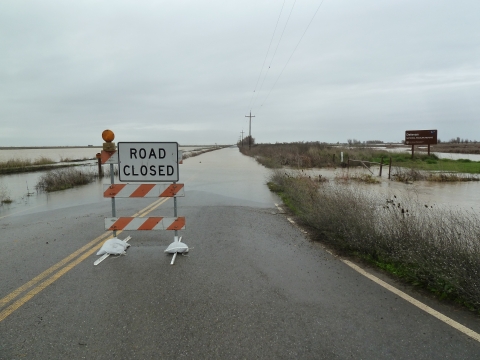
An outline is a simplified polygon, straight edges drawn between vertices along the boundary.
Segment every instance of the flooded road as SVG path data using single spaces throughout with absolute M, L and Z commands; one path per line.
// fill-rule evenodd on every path
M 0 218 L 11 215 L 19 215 L 51 210 L 65 207 L 107 201 L 103 196 L 103 184 L 106 183 L 110 184 L 110 178 L 102 178 L 90 184 L 62 191 L 48 193 L 41 191 L 37 191 L 35 187 L 41 177 L 46 171 L 38 172 L 0 175 L 0 194 L 12 200 L 10 204 L 5 203 L 0 205 Z M 96 153 L 102 150 L 99 148 L 60 148 L 48 149 L 39 148 L 31 149 L 0 150 L 0 161 L 5 161 L 9 159 L 28 159 L 32 160 L 42 157 L 47 157 L 58 162 L 67 158 L 72 159 L 94 158 Z M 96 173 L 98 169 L 97 160 L 88 160 L 80 162 L 82 165 L 78 168 Z M 179 147 L 185 153 L 198 151 L 207 148 L 204 146 Z M 109 165 L 104 165 L 104 170 L 108 169 Z M 117 176 L 114 182 L 118 182 Z
M 63 191 L 48 193 L 36 190 L 35 186 L 44 172 L 6 175 L 0 176 L 0 191 L 3 191 L 14 201 L 10 204 L 0 205 L 0 217 L 19 214 L 25 214 L 84 204 L 92 204 L 109 200 L 103 198 L 103 184 L 110 184 L 110 178 L 102 178 L 90 184 Z M 388 180 L 385 170 L 380 184 L 365 184 L 354 182 L 354 186 L 362 188 L 367 191 L 382 192 L 387 199 L 395 195 L 402 198 L 423 202 L 430 205 L 441 206 L 463 210 L 472 210 L 480 214 L 480 181 L 446 183 L 419 181 L 409 184 Z M 184 160 L 192 163 L 188 168 L 196 169 L 210 180 L 202 183 L 201 187 L 195 190 L 212 191 L 212 190 L 227 196 L 235 196 L 217 184 L 226 181 L 241 188 L 251 183 L 246 178 L 238 177 L 238 168 L 242 166 L 237 157 L 233 158 L 236 154 L 230 153 L 222 153 L 225 158 L 223 168 L 216 168 L 210 165 L 209 157 L 202 156 Z M 333 181 L 336 177 L 346 176 L 347 170 L 315 169 L 306 172 L 316 177 L 320 174 Z M 84 167 L 90 171 L 97 172 L 96 160 L 82 162 Z M 262 174 L 258 174 L 267 183 L 270 170 L 262 168 Z M 350 174 L 361 173 L 370 173 L 366 170 L 356 169 L 350 170 Z M 250 162 L 255 160 L 243 156 L 241 162 Z M 224 178 L 229 173 L 237 175 L 229 179 Z M 378 175 L 378 169 L 371 167 L 374 174 Z M 251 189 L 253 197 L 255 199 L 255 190 Z M 114 182 L 119 182 L 117 177 Z M 227 158 L 232 155 L 232 159 Z

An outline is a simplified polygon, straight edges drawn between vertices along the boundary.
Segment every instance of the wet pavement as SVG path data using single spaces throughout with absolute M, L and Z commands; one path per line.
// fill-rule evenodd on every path
M 187 228 L 179 233 L 191 249 L 188 257 L 178 256 L 174 266 L 170 265 L 171 256 L 162 252 L 172 240 L 173 234 L 159 231 L 120 232 L 119 237 L 133 236 L 126 256 L 107 259 L 97 266 L 93 266 L 96 251 L 105 238 L 102 219 L 110 215 L 110 200 L 63 203 L 59 208 L 9 216 L 0 219 L 0 270 L 2 277 L 0 292 L 0 359 L 156 359 L 160 358 L 229 359 L 387 359 L 441 359 L 445 358 L 478 359 L 480 343 L 424 312 L 356 272 L 317 243 L 312 242 L 274 206 L 280 200 L 264 186 L 269 172 L 250 158 L 240 155 L 237 148 L 228 148 L 188 159 L 180 168 L 180 180 L 185 183 L 185 198 L 179 198 L 179 214 L 187 219 Z M 413 296 L 480 333 L 480 324 L 476 317 L 402 288 Z M 126 216 L 151 209 L 152 199 L 122 199 L 117 202 L 119 215 Z M 150 212 L 147 216 L 159 216 L 172 212 L 172 199 Z M 100 186 L 94 184 L 85 188 L 94 189 Z M 377 273 L 387 282 L 392 281 Z

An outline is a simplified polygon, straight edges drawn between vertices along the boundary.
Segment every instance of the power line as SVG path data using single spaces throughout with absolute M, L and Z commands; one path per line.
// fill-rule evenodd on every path
M 275 51 L 270 61 L 270 63 L 266 71 L 260 87 L 259 92 L 260 92 L 263 87 L 263 85 L 267 76 L 269 69 L 270 69 L 276 54 L 284 33 L 287 26 L 297 0 L 295 0 L 295 1 L 293 4 L 286 22 L 282 32 L 280 36 L 279 40 L 275 49 Z M 255 102 L 255 100 L 252 105 L 252 107 L 254 106 Z
M 272 44 L 280 18 L 285 4 L 285 0 L 284 0 L 281 9 L 280 13 L 277 19 L 273 34 L 264 59 L 259 76 L 255 85 L 255 86 L 249 105 L 249 110 L 251 107 L 253 98 L 256 93 L 256 90 L 263 71 L 264 66 L 267 59 L 270 48 Z
M 322 0 L 320 4 L 316 10 L 309 23 L 306 28 L 297 44 L 291 54 L 286 63 L 269 92 L 264 100 L 260 106 L 261 107 L 262 107 L 264 103 L 265 103 L 278 81 L 293 56 L 293 55 L 298 47 L 304 36 L 314 19 L 320 8 L 324 2 L 324 0 Z

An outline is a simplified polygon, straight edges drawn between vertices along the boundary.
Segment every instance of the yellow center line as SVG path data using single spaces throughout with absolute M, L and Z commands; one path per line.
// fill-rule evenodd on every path
M 0 322 L 17 309 L 49 285 L 55 281 L 67 272 L 84 260 L 94 252 L 101 247 L 100 241 L 101 242 L 112 236 L 112 232 L 109 231 L 104 233 L 71 254 L 62 260 L 35 277 L 0 300 L 0 309 L 17 297 L 22 293 L 56 271 L 60 268 L 62 269 L 45 281 L 31 290 L 24 296 L 8 307 L 0 312 Z M 170 198 L 160 198 L 143 209 L 133 215 L 133 217 L 137 217 L 140 214 L 145 215 L 157 208 L 168 200 Z M 76 260 L 62 268 L 66 264 L 84 252 L 86 252 Z M 121 230 L 117 231 L 117 235 L 122 232 Z M 92 247 L 92 249 L 87 250 Z

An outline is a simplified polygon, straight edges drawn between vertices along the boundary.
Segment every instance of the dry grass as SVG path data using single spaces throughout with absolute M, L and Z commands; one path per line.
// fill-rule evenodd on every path
M 351 172 L 343 172 L 339 174 L 337 173 L 335 176 L 335 180 L 341 182 L 347 182 L 351 180 L 357 182 L 365 183 L 370 184 L 380 184 L 381 182 L 379 178 L 370 174 L 361 173 L 355 172 L 349 173 Z
M 3 162 L 0 162 L 0 169 L 15 168 L 22 168 L 30 166 L 34 166 L 52 164 L 56 163 L 51 159 L 46 157 L 42 156 L 34 160 L 29 159 L 13 158 Z
M 242 153 L 249 156 L 255 157 L 257 161 L 270 168 L 277 168 L 285 166 L 297 168 L 326 167 L 333 167 L 339 164 L 340 160 L 337 154 L 338 150 L 324 143 L 313 142 L 311 143 L 296 143 L 274 144 L 259 144 L 254 146 L 249 150 L 247 146 L 239 148 Z
M 47 172 L 41 176 L 36 186 L 36 190 L 41 190 L 49 192 L 63 190 L 75 187 L 75 186 L 88 184 L 93 181 L 98 175 L 94 171 L 90 170 L 83 170 L 76 168 L 68 168 L 66 169 L 56 170 L 52 170 Z
M 480 181 L 480 177 L 475 175 L 470 174 L 466 174 L 447 172 L 430 172 L 400 167 L 395 167 L 392 173 L 392 179 L 403 182 L 410 183 L 414 181 L 421 181 L 444 182 L 459 182 Z
M 480 312 L 480 224 L 477 214 L 468 211 L 452 210 L 445 208 L 433 208 L 427 204 L 419 203 L 413 198 L 398 199 L 393 195 L 388 200 L 374 191 L 360 190 L 350 183 L 336 182 L 318 182 L 302 175 L 287 174 L 283 171 L 275 170 L 271 177 L 270 188 L 278 192 L 284 201 L 295 213 L 300 221 L 312 229 L 314 238 L 329 244 L 345 254 L 360 256 L 411 283 L 428 289 L 441 297 L 457 301 Z
M 238 148 L 245 155 L 254 157 L 261 164 L 271 169 L 286 167 L 301 169 L 310 168 L 324 168 L 351 167 L 368 167 L 382 163 L 386 173 L 388 169 L 387 163 L 391 160 L 393 167 L 397 169 L 396 179 L 403 181 L 425 180 L 430 181 L 469 181 L 480 180 L 480 162 L 463 159 L 456 160 L 446 159 L 439 159 L 435 154 L 417 153 L 413 159 L 408 152 L 392 152 L 361 146 L 347 148 L 320 143 L 311 142 L 309 143 L 255 144 L 249 151 L 248 147 Z M 431 176 L 425 175 L 427 171 L 433 172 Z M 473 174 L 468 177 L 460 174 Z M 370 180 L 360 178 L 361 181 Z M 343 161 L 340 159 L 343 152 Z
M 471 143 L 442 143 L 431 146 L 431 151 L 436 152 L 452 153 L 471 154 L 480 154 L 480 142 L 473 142 Z

